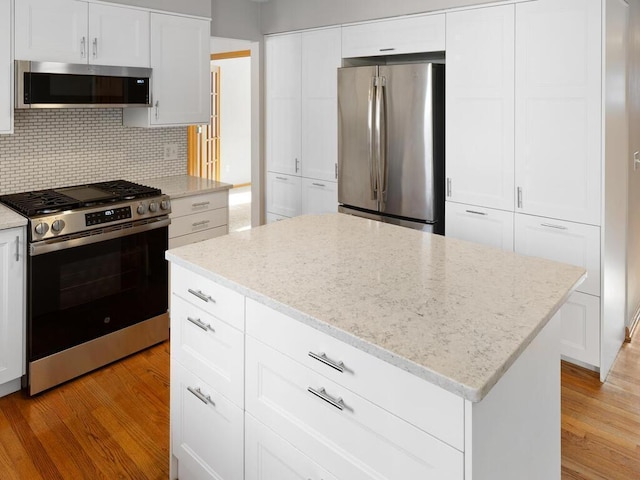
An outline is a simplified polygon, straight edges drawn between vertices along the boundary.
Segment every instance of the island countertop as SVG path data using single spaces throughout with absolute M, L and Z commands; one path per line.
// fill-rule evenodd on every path
M 166 255 L 168 260 L 213 280 L 473 402 L 481 401 L 586 276 L 584 269 L 537 258 L 528 257 L 475 244 L 342 214 L 302 216 L 171 250 Z

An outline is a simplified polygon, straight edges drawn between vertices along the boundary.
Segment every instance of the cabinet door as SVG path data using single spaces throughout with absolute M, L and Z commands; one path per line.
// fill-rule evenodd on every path
M 561 354 L 569 360 L 576 360 L 596 367 L 600 367 L 600 298 L 578 292 L 574 292 L 560 310 L 559 314 L 561 319 Z
M 514 213 L 510 212 L 469 205 L 446 202 L 445 207 L 445 236 L 451 237 L 487 245 L 507 251 L 514 251 Z
M 12 133 L 13 123 L 13 113 L 14 109 L 13 104 L 12 86 L 13 80 L 13 65 L 11 47 L 12 43 L 11 14 L 11 0 L 0 0 L 0 133 Z
M 447 26 L 446 117 L 446 174 L 449 182 L 448 199 L 458 202 L 512 211 L 514 207 L 514 5 L 503 6 L 450 13 L 446 14 Z
M 267 191 L 266 208 L 267 212 L 287 217 L 293 217 L 301 214 L 301 177 L 279 174 L 281 173 L 268 172 L 266 189 Z
M 247 414 L 245 418 L 246 431 L 245 436 L 245 480 L 296 480 L 307 479 L 336 480 L 336 478 L 310 459 L 297 449 L 271 430 Z
M 0 230 L 0 384 L 19 378 L 23 373 L 24 357 L 25 300 L 24 296 L 25 280 L 25 245 L 24 228 Z
M 299 33 L 266 38 L 266 99 L 267 121 L 266 125 L 267 159 L 267 170 L 287 174 L 300 175 L 301 147 L 301 38 Z
M 89 62 L 94 64 L 105 65 L 150 67 L 149 34 L 149 12 L 141 10 L 118 7 L 92 3 L 89 7 Z
M 27 60 L 78 63 L 86 63 L 89 51 L 88 26 L 88 3 L 74 0 L 17 0 L 15 4 L 15 58 L 19 60 Z
M 301 214 L 308 214 L 336 213 L 338 209 L 337 184 L 334 182 L 320 181 L 312 179 L 303 178 L 301 192 L 302 198 L 301 203 Z
M 516 92 L 516 163 L 517 211 L 543 216 L 596 225 L 600 225 L 601 183 L 601 26 L 601 0 L 540 0 L 535 2 L 527 2 L 516 5 Z
M 337 140 L 338 136 L 337 123 L 337 70 L 341 65 L 341 32 L 339 28 L 333 28 L 302 33 L 301 41 L 302 55 L 302 82 L 301 86 L 302 100 L 302 130 L 301 145 L 302 157 L 301 173 L 303 177 L 332 181 L 337 181 Z

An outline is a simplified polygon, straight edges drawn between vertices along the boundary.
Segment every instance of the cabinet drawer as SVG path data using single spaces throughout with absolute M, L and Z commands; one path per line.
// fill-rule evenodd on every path
M 171 267 L 171 287 L 173 293 L 238 329 L 244 332 L 244 296 L 182 267 L 174 263 Z
M 559 314 L 561 319 L 561 355 L 596 367 L 600 366 L 600 298 L 578 292 L 574 292 L 560 310 Z
M 202 231 L 228 224 L 228 208 L 220 208 L 215 210 L 210 210 L 177 218 L 171 217 L 171 223 L 169 231 L 169 237 L 172 238 Z
M 250 337 L 246 337 L 246 411 L 295 445 L 305 454 L 340 478 L 354 480 L 379 478 L 404 480 L 421 478 L 462 479 L 464 458 L 462 453 L 338 384 Z M 395 390 L 394 395 L 414 395 L 414 391 L 400 394 Z
M 521 254 L 540 257 L 585 268 L 587 272 L 587 278 L 576 290 L 600 297 L 600 227 L 522 214 L 515 214 L 515 251 Z
M 486 208 L 450 202 L 445 202 L 446 236 L 474 242 L 508 251 L 513 251 L 514 245 L 514 213 L 505 211 Z
M 171 304 L 171 355 L 189 370 L 242 408 L 244 400 L 243 394 L 244 388 L 244 336 L 242 332 L 189 303 L 177 296 L 173 296 Z
M 178 460 L 178 477 L 182 479 L 239 479 L 243 478 L 244 460 L 243 456 L 244 444 L 244 415 L 242 410 L 217 392 L 210 386 L 184 368 L 179 362 L 172 360 L 171 367 L 171 430 L 172 453 Z
M 338 204 L 337 183 L 326 181 L 306 178 L 302 178 L 302 214 L 313 214 L 336 213 L 338 210 Z
M 212 228 L 185 235 L 171 237 L 171 225 L 169 228 L 169 249 L 177 248 L 181 246 L 198 242 L 224 235 L 228 234 L 228 225 L 226 225 Z
M 371 402 L 400 417 L 433 436 L 462 451 L 464 446 L 463 399 L 345 343 L 252 300 L 247 298 L 246 311 L 246 325 L 247 333 L 299 363 L 328 378 L 337 384 L 359 394 Z M 342 372 L 323 362 L 322 353 L 326 356 L 327 362 L 342 363 Z
M 177 198 L 171 200 L 172 219 L 178 217 L 195 213 L 227 207 L 228 205 L 228 190 L 210 193 Z
M 267 172 L 266 210 L 269 213 L 287 217 L 293 217 L 301 214 L 301 177 L 272 172 Z
M 343 27 L 342 32 L 342 54 L 343 58 L 441 51 L 445 51 L 445 14 L 439 14 L 373 22 Z

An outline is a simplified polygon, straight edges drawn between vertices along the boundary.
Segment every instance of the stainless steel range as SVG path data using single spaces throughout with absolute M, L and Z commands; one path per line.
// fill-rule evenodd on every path
M 168 246 L 170 199 L 159 190 L 122 180 L 113 181 L 0 196 L 0 202 L 28 218 L 27 301 L 27 375 L 23 382 L 28 394 L 32 395 L 167 339 L 169 330 L 168 307 L 168 269 L 164 254 Z

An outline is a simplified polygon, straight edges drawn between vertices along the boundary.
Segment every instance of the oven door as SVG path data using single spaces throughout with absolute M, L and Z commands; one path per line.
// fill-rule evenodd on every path
M 38 246 L 32 245 L 28 265 L 28 360 L 31 362 L 122 329 L 167 312 L 168 304 L 168 264 L 164 257 L 168 244 L 168 220 L 100 234 Z

